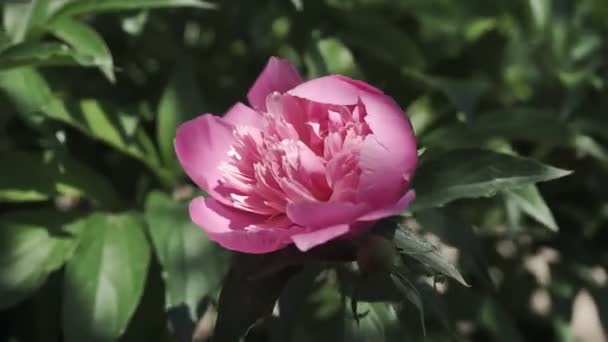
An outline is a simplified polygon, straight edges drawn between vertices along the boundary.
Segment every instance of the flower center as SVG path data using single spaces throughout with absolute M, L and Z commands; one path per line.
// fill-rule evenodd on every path
M 230 190 L 229 197 L 234 207 L 258 214 L 274 216 L 285 214 L 287 204 L 308 201 L 355 201 L 361 171 L 359 165 L 359 151 L 364 140 L 371 132 L 364 120 L 365 110 L 362 105 L 350 107 L 319 104 L 291 96 L 274 93 L 267 97 L 267 112 L 262 114 L 265 122 L 262 129 L 252 127 L 238 126 L 233 132 L 235 141 L 228 153 L 228 160 L 220 165 L 223 185 Z

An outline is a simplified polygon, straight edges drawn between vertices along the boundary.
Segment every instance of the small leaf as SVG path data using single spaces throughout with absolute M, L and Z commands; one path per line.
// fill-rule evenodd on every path
M 83 14 L 88 14 L 102 12 L 106 12 L 130 10 L 138 10 L 150 8 L 177 7 L 191 7 L 205 9 L 210 9 L 215 8 L 215 4 L 200 0 L 132 0 L 128 1 L 120 0 L 66 0 L 61 6 L 54 8 L 55 12 L 52 18 L 55 20 L 66 17 L 71 17 Z
M 12 152 L 0 155 L 0 167 L 3 171 L 3 175 L 0 179 L 0 201 L 18 202 L 23 201 L 40 201 L 59 194 L 74 196 L 84 196 L 107 208 L 114 208 L 119 202 L 119 198 L 112 185 L 103 175 L 74 159 L 64 156 L 58 156 L 51 153 L 34 153 Z
M 557 232 L 559 229 L 551 211 L 545 202 L 537 187 L 534 185 L 530 185 L 519 189 L 508 190 L 506 193 L 507 199 L 511 201 L 521 210 L 540 223 L 544 225 L 551 230 Z
M 192 64 L 188 62 L 181 62 L 177 68 L 174 75 L 165 89 L 162 95 L 158 106 L 157 115 L 157 128 L 156 135 L 161 156 L 165 165 L 178 174 L 182 172 L 175 155 L 173 144 L 177 126 L 183 122 L 192 118 L 203 111 L 205 107 L 201 98 L 202 93 L 198 85 L 194 74 L 192 71 Z
M 426 331 L 424 310 L 424 306 L 420 294 L 412 283 L 403 275 L 399 273 L 391 274 L 391 278 L 393 283 L 406 299 L 416 307 L 420 314 L 420 318 L 422 329 L 423 335 L 426 336 Z
M 115 81 L 113 61 L 111 53 L 103 38 L 92 28 L 75 20 L 68 18 L 61 18 L 52 22 L 48 28 L 53 34 L 67 43 L 73 48 L 75 52 L 91 61 L 91 64 L 98 66 L 111 83 Z
M 87 65 L 92 65 L 92 60 L 85 56 L 81 56 L 64 44 L 60 43 L 48 43 L 27 42 L 12 46 L 0 52 L 0 70 L 16 68 L 26 66 L 55 65 L 72 65 L 76 64 Z
M 74 215 L 46 209 L 38 209 L 34 211 L 18 211 L 5 214 L 0 217 L 0 310 L 16 304 L 38 289 L 45 281 L 50 273 L 61 267 L 71 256 L 76 245 L 77 235 L 80 231 L 80 226 L 74 222 Z
M 413 187 L 416 191 L 416 198 L 410 207 L 411 212 L 433 207 L 439 207 L 458 199 L 467 198 L 490 197 L 501 191 L 518 188 L 530 184 L 559 178 L 567 175 L 571 172 L 542 164 L 536 160 L 480 149 L 457 149 L 444 153 L 436 158 L 424 163 L 418 168 Z
M 256 256 L 238 255 L 235 259 L 233 265 L 224 281 L 219 300 L 218 314 L 213 336 L 213 340 L 217 342 L 230 342 L 237 341 L 247 334 L 248 330 L 258 321 L 271 313 L 277 300 L 290 277 L 294 274 L 297 268 L 291 267 L 285 268 L 278 272 L 261 277 L 253 278 L 247 274 L 255 273 L 255 269 L 250 268 L 256 264 L 246 260 L 251 257 L 257 260 Z M 244 260 L 247 268 L 240 264 Z
M 219 287 L 226 268 L 226 255 L 218 246 L 207 239 L 203 231 L 198 227 L 192 224 L 189 218 L 187 204 L 177 202 L 161 192 L 153 192 L 148 195 L 145 206 L 145 217 L 154 249 L 162 267 L 166 290 L 165 303 L 171 319 L 172 310 L 177 310 L 184 305 L 188 308 L 187 317 L 193 325 L 198 320 L 197 313 L 197 307 L 202 299 L 207 296 L 212 297 Z M 192 330 L 185 335 L 192 336 Z
M 488 284 L 492 284 L 487 267 L 485 254 L 483 253 L 481 240 L 475 234 L 472 227 L 464 221 L 456 211 L 447 208 L 443 208 L 429 209 L 418 212 L 416 212 L 415 217 L 424 230 L 424 231 L 431 232 L 439 237 L 442 242 L 458 249 L 460 256 L 460 263 L 465 271 L 481 276 Z
M 418 236 L 401 225 L 394 233 L 394 239 L 393 239 L 395 246 L 402 255 L 413 258 L 430 269 L 434 271 L 452 278 L 456 280 L 464 286 L 469 286 L 455 267 L 447 261 L 445 257 L 441 255 L 435 246 L 434 246 L 424 238 Z
M 144 221 L 136 214 L 93 214 L 84 221 L 84 229 L 74 255 L 67 264 L 64 282 L 63 309 L 63 325 L 66 341 L 114 341 L 123 334 L 142 296 L 150 258 L 150 249 L 144 233 Z

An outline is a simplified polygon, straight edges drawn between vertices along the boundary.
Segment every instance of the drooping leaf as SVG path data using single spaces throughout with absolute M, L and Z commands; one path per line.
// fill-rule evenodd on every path
M 531 185 L 518 189 L 509 190 L 506 192 L 507 200 L 512 201 L 514 205 L 534 219 L 548 228 L 553 231 L 558 231 L 559 229 L 551 211 L 545 202 L 537 187 L 534 185 Z
M 412 211 L 441 206 L 457 199 L 485 197 L 493 196 L 500 191 L 517 188 L 534 183 L 555 179 L 571 174 L 568 171 L 545 165 L 535 160 L 481 149 L 457 149 L 442 154 L 424 163 L 418 168 L 413 187 L 416 191 L 416 198 L 410 207 Z
M 71 256 L 76 245 L 78 235 L 81 229 L 80 223 L 74 221 L 74 214 L 59 212 L 47 209 L 37 209 L 11 212 L 0 216 L 0 310 L 18 303 L 39 288 L 45 281 L 48 275 L 62 266 Z
M 55 6 L 52 19 L 55 20 L 66 17 L 72 17 L 77 15 L 104 12 L 145 9 L 150 8 L 175 7 L 191 7 L 205 9 L 215 8 L 215 4 L 200 0 L 132 0 L 128 1 L 118 0 L 64 0 L 61 6 Z
M 75 52 L 91 61 L 90 63 L 97 66 L 111 82 L 115 82 L 113 59 L 110 50 L 102 37 L 92 28 L 80 22 L 70 18 L 65 17 L 53 21 L 48 28 L 53 34 L 67 43 L 73 48 Z
M 111 183 L 102 175 L 77 160 L 64 155 L 60 156 L 50 153 L 36 153 L 13 152 L 0 155 L 0 169 L 4 170 L 0 181 L 0 201 L 16 202 L 45 200 L 59 194 L 74 196 L 84 196 L 107 208 L 114 208 L 119 203 L 119 199 Z
M 404 256 L 413 258 L 431 270 L 440 274 L 453 278 L 463 285 L 468 286 L 460 273 L 439 251 L 434 245 L 425 239 L 419 236 L 405 227 L 401 226 L 394 231 L 393 242 L 398 251 Z
M 208 239 L 200 228 L 191 223 L 188 213 L 187 204 L 178 202 L 159 192 L 153 192 L 148 195 L 145 206 L 145 218 L 153 246 L 162 268 L 166 289 L 165 302 L 171 320 L 174 312 L 179 313 L 182 306 L 186 308 L 187 318 L 193 327 L 197 319 L 197 307 L 202 299 L 207 296 L 213 296 L 219 287 L 226 268 L 226 253 Z M 192 337 L 192 330 L 186 334 Z
M 84 55 L 80 55 L 75 51 L 71 49 L 65 44 L 52 42 L 26 42 L 9 47 L 0 53 L 0 70 L 29 66 L 52 65 L 70 65 L 79 64 L 87 66 L 92 64 L 93 60 Z
M 156 135 L 162 160 L 173 172 L 180 173 L 181 169 L 175 155 L 173 144 L 177 126 L 183 122 L 203 112 L 205 108 L 201 97 L 202 93 L 197 84 L 195 76 L 192 72 L 192 64 L 188 62 L 181 62 L 177 68 L 172 78 L 162 94 L 158 107 L 157 113 L 157 128 Z
M 475 234 L 472 227 L 463 220 L 455 211 L 448 208 L 438 208 L 434 209 L 429 209 L 416 212 L 415 217 L 425 232 L 431 232 L 439 237 L 442 242 L 458 249 L 460 263 L 465 271 L 470 272 L 479 276 L 491 285 L 491 280 L 488 271 L 480 239 Z
M 143 219 L 137 215 L 128 213 L 124 214 L 93 214 L 85 220 L 80 240 L 73 256 L 67 264 L 64 282 L 63 309 L 63 325 L 66 341 L 113 341 L 123 334 L 142 296 L 150 259 L 150 248 L 145 236 Z

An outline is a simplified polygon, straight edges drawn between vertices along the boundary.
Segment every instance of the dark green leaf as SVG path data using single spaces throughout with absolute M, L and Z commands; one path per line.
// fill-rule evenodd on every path
M 54 211 L 46 209 L 32 211 L 21 211 L 13 212 L 0 216 L 0 310 L 19 302 L 36 290 L 44 283 L 48 275 L 62 266 L 71 256 L 76 245 L 77 236 L 81 228 L 79 222 L 73 223 L 74 215 Z
M 224 282 L 219 301 L 218 314 L 213 336 L 214 342 L 229 342 L 238 341 L 241 337 L 246 335 L 250 328 L 261 319 L 271 313 L 286 283 L 296 270 L 292 266 L 275 273 L 261 277 L 254 278 L 250 276 L 251 272 L 255 273 L 255 270 L 250 268 L 253 263 L 247 262 L 247 269 L 239 263 L 251 256 L 245 255 L 238 255 Z
M 157 112 L 157 130 L 156 134 L 160 152 L 163 161 L 174 173 L 180 173 L 181 169 L 175 155 L 173 144 L 177 126 L 183 122 L 192 118 L 203 111 L 205 107 L 201 98 L 202 93 L 197 84 L 195 76 L 192 71 L 193 66 L 190 62 L 182 61 L 179 65 L 174 75 L 165 89 L 161 97 Z
M 75 51 L 71 49 L 66 45 L 61 43 L 43 43 L 25 42 L 8 48 L 0 52 L 0 70 L 9 69 L 27 66 L 52 65 L 72 65 L 74 64 L 89 65 L 93 64 L 93 60 L 84 55 L 80 55 Z
M 0 167 L 3 171 L 3 175 L 0 179 L 0 201 L 7 201 L 12 202 L 45 200 L 59 194 L 74 196 L 85 196 L 97 203 L 107 208 L 114 208 L 119 203 L 119 199 L 111 184 L 105 177 L 78 161 L 67 156 L 58 156 L 51 153 L 18 153 L 14 152 L 0 155 Z
M 463 285 L 468 286 L 468 285 L 458 271 L 445 257 L 441 255 L 436 247 L 425 239 L 419 236 L 405 227 L 400 227 L 395 230 L 393 241 L 395 246 L 402 255 L 413 258 L 433 271 L 445 275 L 454 279 Z
M 61 18 L 52 22 L 48 29 L 56 36 L 70 45 L 78 55 L 83 56 L 91 62 L 88 65 L 92 64 L 98 66 L 103 73 L 111 82 L 115 82 L 113 59 L 109 49 L 102 37 L 92 28 L 73 19 L 69 18 Z
M 545 202 L 537 187 L 534 185 L 530 185 L 522 188 L 510 190 L 506 192 L 507 200 L 512 201 L 514 205 L 534 219 L 548 228 L 553 231 L 558 231 L 559 229 L 551 211 Z
M 487 269 L 486 258 L 483 252 L 481 241 L 475 234 L 472 227 L 463 220 L 455 211 L 448 208 L 443 208 L 439 209 L 429 209 L 416 212 L 415 217 L 424 230 L 435 234 L 441 239 L 442 243 L 452 246 L 458 249 L 460 257 L 460 263 L 465 271 L 475 274 L 482 277 L 491 285 L 491 280 Z
M 397 314 L 392 305 L 385 303 L 375 303 L 359 302 L 359 311 L 366 314 L 357 321 L 350 317 L 344 317 L 347 319 L 343 341 L 358 341 L 362 342 L 373 341 L 384 342 L 397 341 L 401 340 L 400 335 Z
M 189 319 L 195 323 L 197 319 L 197 306 L 205 296 L 212 296 L 219 287 L 225 271 L 227 261 L 225 252 L 214 243 L 207 239 L 203 231 L 198 227 L 191 223 L 188 212 L 187 204 L 178 202 L 159 192 L 152 192 L 147 198 L 145 206 L 145 217 L 155 252 L 163 269 L 163 275 L 166 286 L 166 306 L 169 311 L 185 305 L 188 309 Z
M 465 198 L 490 197 L 501 191 L 518 188 L 533 183 L 559 178 L 571 173 L 568 171 L 545 165 L 535 160 L 481 149 L 457 149 L 443 154 L 434 159 L 424 163 L 418 168 L 414 184 L 416 192 L 416 199 L 409 209 L 413 211 L 434 207 L 438 207 L 455 200 Z
M 150 249 L 144 233 L 144 220 L 134 214 L 93 214 L 85 220 L 80 240 L 73 256 L 67 264 L 64 282 L 63 309 L 63 327 L 67 341 L 114 341 L 123 333 L 141 298 L 143 291 L 150 259 Z

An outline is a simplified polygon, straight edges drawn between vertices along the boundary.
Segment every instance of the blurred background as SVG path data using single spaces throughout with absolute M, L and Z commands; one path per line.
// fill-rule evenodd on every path
M 608 97 L 606 81 L 608 73 L 608 0 L 318 0 L 223 0 L 212 4 L 193 0 L 3 0 L 0 39 L 0 341 L 171 341 L 208 340 L 228 256 L 188 222 L 187 200 L 197 194 L 177 164 L 172 148 L 176 124 L 202 113 L 221 114 L 236 101 L 245 101 L 245 94 L 271 55 L 286 57 L 308 78 L 335 72 L 364 80 L 392 95 L 411 117 L 421 149 L 437 152 L 471 145 L 526 156 L 575 172 L 566 178 L 482 199 L 458 201 L 437 213 L 430 211 L 415 217 L 420 229 L 455 262 L 471 288 L 444 281 L 420 283 L 426 338 L 417 307 L 405 302 L 396 306 L 370 300 L 359 304 L 359 312 L 367 312 L 357 325 L 343 297 L 349 282 L 339 275 L 305 271 L 289 284 L 281 299 L 281 312 L 253 327 L 246 341 L 605 341 L 608 328 Z

